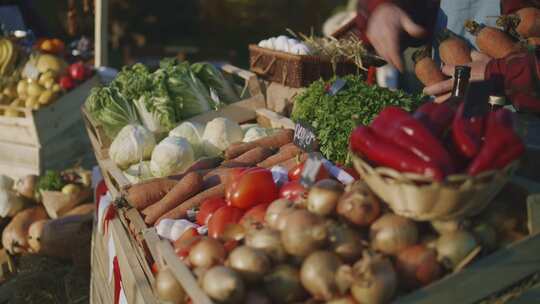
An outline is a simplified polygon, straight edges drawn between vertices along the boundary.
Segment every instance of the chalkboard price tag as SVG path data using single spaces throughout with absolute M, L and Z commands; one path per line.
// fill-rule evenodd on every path
M 315 153 L 311 153 L 305 163 L 301 176 L 300 182 L 304 187 L 308 188 L 314 185 L 321 166 L 323 166 L 323 162 L 321 154 L 317 152 L 313 152 Z
M 296 145 L 306 152 L 312 152 L 318 150 L 318 144 L 316 138 L 315 132 L 313 130 L 309 125 L 302 122 L 298 122 L 295 127 L 294 137 L 293 141 L 295 145 Z
M 334 96 L 335 95 L 346 86 L 346 80 L 341 78 L 337 78 L 328 89 L 327 91 L 330 96 Z

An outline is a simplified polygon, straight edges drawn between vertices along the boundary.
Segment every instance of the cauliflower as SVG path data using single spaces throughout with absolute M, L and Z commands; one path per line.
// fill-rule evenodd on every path
M 138 163 L 131 166 L 126 170 L 124 171 L 124 175 L 128 180 L 129 182 L 134 183 L 138 183 L 151 178 L 153 177 L 150 168 L 150 162 L 148 161 L 144 161 L 139 163 Z
M 271 132 L 267 129 L 259 127 L 253 127 L 249 129 L 248 129 L 244 136 L 243 142 L 250 142 L 270 135 Z
M 229 119 L 219 117 L 221 118 L 216 118 L 208 123 L 203 134 L 203 144 L 206 155 L 211 156 L 219 155 L 223 151 L 228 148 L 231 143 L 237 142 L 241 142 L 244 136 L 242 129 L 237 123 Z
M 126 169 L 131 165 L 139 162 L 148 159 L 151 155 L 156 143 L 153 133 L 141 125 L 135 124 L 129 124 L 120 131 L 110 146 L 109 153 L 110 158 L 122 169 Z
M 150 164 L 150 169 L 153 176 L 158 177 L 164 177 L 176 172 L 181 172 L 185 170 L 194 163 L 195 159 L 194 152 L 189 142 L 185 138 L 174 136 L 169 136 L 160 142 L 155 148 L 152 154 Z
M 204 126 L 200 124 L 196 123 L 188 122 L 184 122 L 169 132 L 169 136 L 183 137 L 190 143 L 193 149 L 196 159 L 204 155 L 204 151 L 202 141 L 202 137 L 204 130 Z

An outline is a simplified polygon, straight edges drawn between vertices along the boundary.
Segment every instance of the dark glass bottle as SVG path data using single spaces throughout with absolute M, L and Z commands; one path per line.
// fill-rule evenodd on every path
M 458 107 L 459 103 L 463 102 L 466 94 L 467 89 L 469 85 L 470 78 L 471 68 L 467 66 L 456 66 L 454 74 L 454 83 L 452 92 L 450 97 L 447 102 L 454 107 Z

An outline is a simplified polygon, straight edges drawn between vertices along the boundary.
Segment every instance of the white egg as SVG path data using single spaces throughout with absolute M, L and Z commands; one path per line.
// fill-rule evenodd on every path
M 296 45 L 300 43 L 297 39 L 289 38 L 288 41 L 289 46 L 292 48 L 292 46 Z
M 259 42 L 258 45 L 258 46 L 263 48 L 267 48 L 268 42 L 267 40 L 263 40 Z
M 288 39 L 286 36 L 279 36 L 275 41 L 275 49 L 280 51 L 289 52 Z
M 304 44 L 298 44 L 294 45 L 290 52 L 294 54 L 301 55 L 306 55 L 310 53 L 310 51 L 308 47 Z
M 267 41 L 267 48 L 276 50 L 276 38 L 269 38 Z

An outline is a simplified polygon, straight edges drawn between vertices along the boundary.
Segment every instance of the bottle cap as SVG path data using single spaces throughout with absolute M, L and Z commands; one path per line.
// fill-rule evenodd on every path
M 455 69 L 454 78 L 470 78 L 471 68 L 472 67 L 466 66 L 456 66 Z

